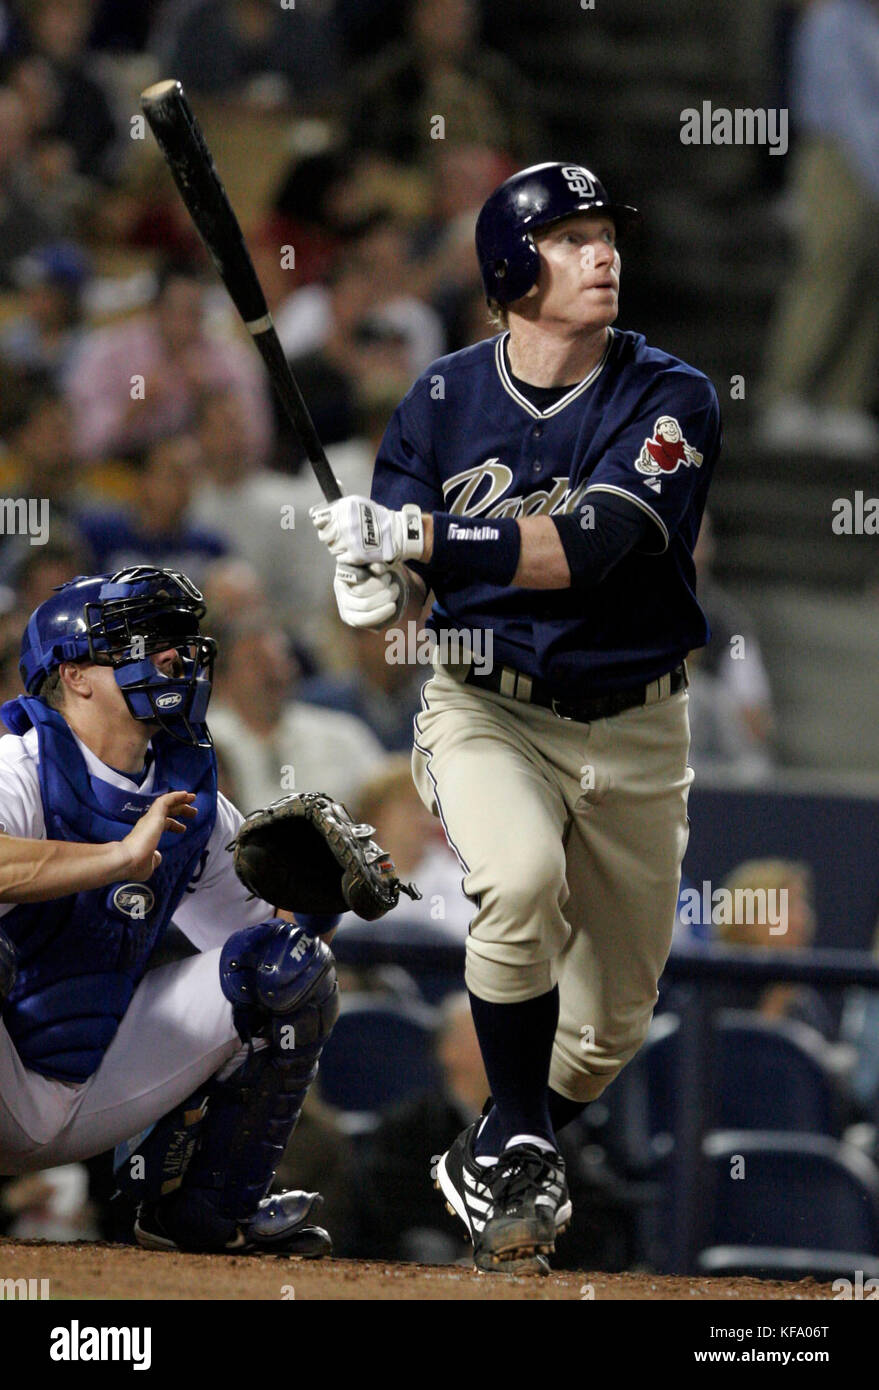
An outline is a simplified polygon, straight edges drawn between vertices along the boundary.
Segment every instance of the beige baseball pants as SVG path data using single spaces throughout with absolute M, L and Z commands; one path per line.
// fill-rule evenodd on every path
M 560 719 L 548 710 L 462 684 L 467 668 L 440 667 L 424 687 L 413 753 L 413 775 L 422 801 L 441 821 L 464 870 L 463 888 L 476 907 L 466 947 L 465 983 L 475 996 L 498 1003 L 525 1001 L 559 986 L 560 1016 L 551 1065 L 550 1086 L 572 1100 L 587 1101 L 598 1097 L 643 1043 L 657 999 L 657 984 L 670 949 L 682 861 L 688 838 L 687 799 L 693 772 L 687 765 L 689 734 L 687 688 L 669 697 L 667 677 L 651 684 L 647 705 L 587 724 Z

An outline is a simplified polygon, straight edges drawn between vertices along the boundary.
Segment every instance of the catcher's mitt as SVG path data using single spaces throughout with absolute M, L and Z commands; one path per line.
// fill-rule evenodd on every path
M 233 851 L 235 872 L 250 892 L 279 908 L 306 913 L 333 914 L 350 909 L 366 921 L 377 919 L 396 906 L 401 891 L 416 900 L 422 896 L 414 886 L 400 883 L 390 856 L 372 840 L 373 826 L 354 823 L 345 807 L 324 793 L 291 793 L 245 819 L 235 840 L 226 848 Z

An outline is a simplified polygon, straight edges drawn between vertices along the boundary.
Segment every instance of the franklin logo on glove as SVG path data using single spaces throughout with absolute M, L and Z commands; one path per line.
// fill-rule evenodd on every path
M 379 545 L 379 535 L 373 508 L 367 504 L 361 504 L 360 510 L 362 535 L 365 546 L 371 548 Z

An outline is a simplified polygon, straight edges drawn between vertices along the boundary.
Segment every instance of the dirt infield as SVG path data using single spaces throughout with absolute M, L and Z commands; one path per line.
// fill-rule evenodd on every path
M 577 1300 L 590 1297 L 602 1301 L 824 1300 L 833 1298 L 831 1287 L 808 1280 L 796 1282 L 763 1281 L 750 1278 L 686 1278 L 639 1274 L 565 1273 L 523 1277 L 484 1275 L 456 1266 L 425 1266 L 329 1259 L 312 1261 L 272 1257 L 199 1256 L 141 1251 L 133 1248 L 96 1244 L 65 1245 L 0 1239 L 0 1282 L 9 1279 L 48 1279 L 51 1299 L 187 1300 L 435 1300 Z

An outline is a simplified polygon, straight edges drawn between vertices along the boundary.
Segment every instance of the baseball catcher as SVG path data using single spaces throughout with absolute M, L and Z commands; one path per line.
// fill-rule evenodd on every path
M 19 1174 L 81 1159 L 115 1147 L 118 1186 L 138 1203 L 134 1237 L 145 1248 L 244 1253 L 270 1251 L 320 1257 L 332 1248 L 328 1233 L 314 1221 L 323 1199 L 316 1192 L 268 1192 L 338 1013 L 338 987 L 328 939 L 346 907 L 372 920 L 395 905 L 400 887 L 389 858 L 339 805 L 323 794 L 295 794 L 246 820 L 217 789 L 217 764 L 206 721 L 216 643 L 200 631 L 203 597 L 182 573 L 142 566 L 66 583 L 32 613 L 22 640 L 21 675 L 27 694 L 2 706 L 10 733 L 0 744 L 0 1174 Z M 172 919 L 197 953 L 151 969 L 153 955 Z

